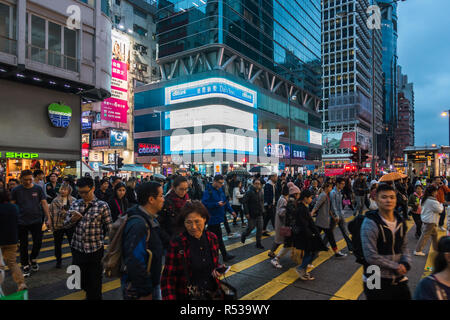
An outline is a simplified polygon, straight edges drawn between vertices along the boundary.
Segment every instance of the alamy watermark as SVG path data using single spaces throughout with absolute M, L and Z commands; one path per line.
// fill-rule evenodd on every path
M 77 265 L 70 265 L 67 269 L 66 273 L 70 274 L 66 282 L 66 285 L 69 290 L 80 290 L 81 288 L 81 270 L 79 266 Z

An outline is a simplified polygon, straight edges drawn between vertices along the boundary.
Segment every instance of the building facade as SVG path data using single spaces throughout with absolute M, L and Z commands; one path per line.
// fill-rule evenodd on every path
M 111 69 L 110 58 L 105 52 L 111 52 L 111 21 L 108 16 L 106 1 L 97 0 L 83 1 L 65 0 L 55 1 L 0 0 L 0 110 L 0 133 L 0 166 L 7 179 L 17 177 L 23 169 L 42 169 L 47 174 L 54 169 L 66 174 L 80 175 L 82 171 L 81 152 L 81 101 L 100 101 L 110 97 Z
M 381 65 L 381 34 L 380 30 L 368 28 L 367 23 L 369 16 L 366 9 L 375 1 L 363 0 L 344 0 L 340 1 L 324 0 L 322 4 L 322 78 L 323 78 L 321 115 L 324 146 L 323 153 L 323 161 L 325 165 L 350 162 L 352 145 L 358 144 L 363 148 L 368 150 L 371 158 L 373 129 L 377 135 L 382 133 L 382 83 L 383 79 Z M 374 114 L 375 112 L 374 127 L 372 125 L 372 103 L 373 99 L 375 103 Z
M 194 161 L 183 160 L 177 166 L 183 166 L 188 162 L 199 170 L 210 174 L 228 170 L 235 165 L 265 163 L 254 160 L 251 156 L 275 155 L 281 164 L 271 165 L 272 171 L 289 167 L 292 171 L 307 168 L 312 169 L 320 165 L 321 141 L 319 108 L 320 100 L 320 1 L 316 0 L 305 3 L 258 0 L 196 0 L 191 2 L 162 0 L 158 2 L 157 20 L 158 61 L 162 82 L 136 88 L 135 135 L 135 146 L 138 162 L 160 165 L 162 161 L 167 172 L 175 169 L 174 155 L 189 154 Z M 259 135 L 265 130 L 278 130 L 278 136 L 268 138 L 264 144 Z M 198 159 L 198 154 L 213 153 L 214 160 Z M 208 129 L 218 130 L 213 140 Z
M 139 85 L 156 82 L 160 79 L 159 68 L 156 64 L 156 42 L 155 37 L 156 27 L 154 18 L 156 7 L 154 2 L 141 0 L 114 0 L 110 2 L 109 11 L 112 21 L 112 78 L 111 89 L 112 97 L 102 102 L 83 104 L 83 122 L 84 126 L 82 139 L 84 148 L 83 152 L 87 163 L 92 171 L 93 175 L 102 175 L 101 166 L 115 166 L 118 157 L 124 158 L 123 162 L 128 168 L 132 168 L 135 163 L 134 150 L 134 123 L 133 119 L 134 103 L 134 89 L 138 83 Z

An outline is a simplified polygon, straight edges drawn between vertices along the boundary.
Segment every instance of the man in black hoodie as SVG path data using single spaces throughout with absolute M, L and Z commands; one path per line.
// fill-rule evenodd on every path
M 261 243 L 262 230 L 263 224 L 264 198 L 262 190 L 262 185 L 260 179 L 255 178 L 252 185 L 245 195 L 243 199 L 244 206 L 244 210 L 246 217 L 248 221 L 248 226 L 245 232 L 241 236 L 241 242 L 245 243 L 246 238 L 256 226 L 257 230 L 256 235 L 256 247 L 260 249 L 264 249 Z

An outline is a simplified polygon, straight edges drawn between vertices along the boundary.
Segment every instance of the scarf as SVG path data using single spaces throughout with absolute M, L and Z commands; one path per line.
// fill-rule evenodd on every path
M 181 198 L 172 190 L 166 197 L 166 201 L 168 201 L 169 202 L 171 207 L 177 212 L 179 212 L 189 199 L 187 192 L 183 198 Z

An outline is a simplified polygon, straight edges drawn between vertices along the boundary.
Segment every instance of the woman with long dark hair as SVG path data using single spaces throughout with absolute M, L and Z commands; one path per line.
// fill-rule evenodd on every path
M 434 263 L 434 267 L 433 274 L 421 280 L 416 289 L 413 299 L 416 300 L 450 300 L 450 236 L 445 236 L 440 239 L 438 244 L 437 253 Z
M 129 207 L 129 203 L 127 198 L 126 195 L 126 186 L 124 183 L 120 182 L 115 185 L 115 186 L 113 190 L 113 196 L 108 202 L 111 212 L 111 216 L 113 221 L 116 221 L 118 217 L 124 215 L 126 211 L 127 211 Z
M 421 201 L 422 211 L 421 215 L 422 225 L 422 233 L 416 246 L 414 253 L 414 255 L 419 256 L 425 256 L 422 250 L 427 243 L 430 236 L 432 239 L 433 250 L 437 250 L 438 238 L 438 225 L 440 214 L 444 209 L 443 205 L 436 198 L 438 190 L 437 186 L 431 185 L 425 190 L 424 195 Z

